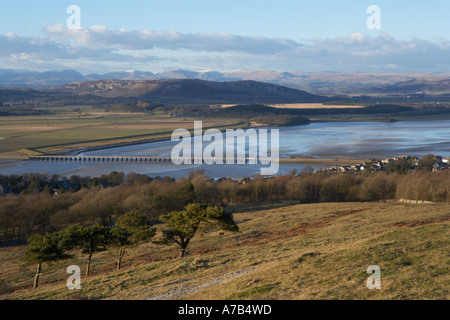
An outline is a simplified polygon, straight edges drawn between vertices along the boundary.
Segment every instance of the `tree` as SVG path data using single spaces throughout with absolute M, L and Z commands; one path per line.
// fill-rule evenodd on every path
M 11 197 L 7 197 L 4 201 L 0 202 L 0 227 L 3 231 L 4 241 L 9 239 L 13 240 L 14 236 L 14 230 L 20 216 L 20 203 L 15 199 Z M 10 227 L 12 230 L 12 235 L 9 235 L 9 231 Z M 20 226 L 19 228 L 19 234 L 20 232 Z
M 90 271 L 91 261 L 93 254 L 99 252 L 105 251 L 110 243 L 111 245 L 112 237 L 111 228 L 97 224 L 90 226 L 86 227 L 82 226 L 72 226 L 67 228 L 63 230 L 64 240 L 64 244 L 69 248 L 77 248 L 81 249 L 83 254 L 88 254 L 88 259 L 86 271 L 86 276 L 88 276 Z
M 357 177 L 349 175 L 343 174 L 336 174 L 321 181 L 320 201 L 325 202 L 331 202 L 354 201 L 357 199 L 358 184 L 359 182 Z
M 115 226 L 112 230 L 112 245 L 118 249 L 116 260 L 117 270 L 120 270 L 122 259 L 125 254 L 126 246 L 135 245 L 141 242 L 148 241 L 155 236 L 156 231 L 153 227 L 152 223 L 148 220 L 147 216 L 137 211 L 131 211 L 119 217 L 116 222 Z
M 24 257 L 27 265 L 33 264 L 37 264 L 36 274 L 34 280 L 33 288 L 37 288 L 41 272 L 41 268 L 43 263 L 50 263 L 69 258 L 72 256 L 66 253 L 66 249 L 62 240 L 60 234 L 52 232 L 41 235 L 35 236 L 28 239 L 29 243 L 24 252 L 25 256 Z
M 384 199 L 391 199 L 395 198 L 396 186 L 395 180 L 398 175 L 392 174 L 389 175 L 384 172 L 377 172 L 379 173 L 374 173 L 366 177 L 362 183 L 359 189 L 360 196 L 362 200 L 367 201 L 376 201 Z
M 184 257 L 187 246 L 198 230 L 207 230 L 213 227 L 220 227 L 225 230 L 232 231 L 239 231 L 238 227 L 234 221 L 231 214 L 225 214 L 222 207 L 214 206 L 205 206 L 198 204 L 188 204 L 183 211 L 174 211 L 166 215 L 161 216 L 160 220 L 166 223 L 166 229 L 163 230 L 163 238 L 159 243 L 169 245 L 176 244 L 179 248 L 179 257 Z
M 438 164 L 438 160 L 435 155 L 431 154 L 426 154 L 428 155 L 423 156 L 421 160 L 421 163 L 423 167 L 430 171 L 432 171 L 433 167 L 437 162 Z
M 126 249 L 126 247 L 132 244 L 131 239 L 130 241 L 131 233 L 126 230 L 126 229 L 118 227 L 113 227 L 111 230 L 111 246 L 117 248 L 118 250 L 116 255 L 115 258 L 117 269 L 118 270 L 120 270 L 122 262 L 122 258 L 124 257 Z
M 54 205 L 55 207 L 55 201 L 50 196 L 46 195 L 36 195 L 33 200 L 32 204 L 32 208 L 34 213 L 34 218 L 36 222 L 40 226 L 42 234 L 46 233 L 47 228 L 50 227 L 50 218 L 52 214 L 53 214 L 55 210 Z

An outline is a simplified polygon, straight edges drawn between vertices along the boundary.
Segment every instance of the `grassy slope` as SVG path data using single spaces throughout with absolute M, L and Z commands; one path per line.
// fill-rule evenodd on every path
M 323 204 L 285 205 L 281 204 L 256 207 L 236 208 L 235 218 L 241 230 L 238 234 L 227 233 L 223 236 L 213 233 L 194 239 L 189 249 L 190 254 L 182 259 L 176 259 L 175 249 L 148 244 L 129 250 L 125 258 L 123 271 L 115 271 L 113 263 L 107 252 L 94 256 L 93 275 L 88 279 L 82 278 L 82 290 L 75 292 L 67 289 L 65 268 L 71 264 L 79 264 L 83 271 L 85 263 L 81 256 L 49 267 L 45 264 L 40 289 L 30 290 L 35 267 L 17 268 L 22 248 L 0 248 L 0 282 L 3 278 L 3 292 L 15 290 L 0 297 L 6 299 L 135 299 L 164 298 L 189 299 L 450 299 L 450 204 L 409 205 L 396 203 L 328 203 Z M 381 269 L 381 290 L 368 290 L 366 285 L 368 265 L 378 265 Z

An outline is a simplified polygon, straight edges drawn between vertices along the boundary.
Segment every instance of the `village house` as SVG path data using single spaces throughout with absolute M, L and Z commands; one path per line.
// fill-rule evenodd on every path
M 417 172 L 417 168 L 420 167 L 421 159 L 416 157 L 412 157 L 407 155 L 402 155 L 404 156 L 383 159 L 383 160 L 374 160 L 366 162 L 362 164 L 353 165 L 333 166 L 327 169 L 322 169 L 318 171 L 336 172 L 365 171 L 369 170 L 369 171 L 373 172 L 386 170 L 393 161 L 397 161 L 402 159 L 411 160 L 411 166 L 416 168 L 414 169 L 410 168 L 407 172 L 412 173 Z M 438 155 L 434 155 L 437 161 L 431 170 L 436 171 L 445 170 L 450 164 L 450 157 L 444 158 Z

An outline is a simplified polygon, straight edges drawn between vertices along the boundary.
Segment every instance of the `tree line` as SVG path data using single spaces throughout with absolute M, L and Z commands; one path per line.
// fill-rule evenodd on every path
M 27 246 L 24 251 L 25 265 L 36 264 L 36 271 L 34 279 L 33 288 L 37 288 L 42 271 L 42 267 L 45 262 L 49 264 L 74 257 L 73 251 L 77 250 L 87 257 L 85 276 L 89 276 L 91 268 L 92 257 L 96 253 L 108 250 L 114 251 L 117 270 L 120 270 L 127 247 L 134 246 L 142 242 L 149 241 L 155 236 L 156 230 L 145 215 L 137 211 L 133 211 L 120 216 L 112 227 L 98 224 L 88 225 L 73 225 L 58 231 L 47 232 L 41 235 L 37 235 L 29 238 Z M 158 244 L 169 245 L 176 245 L 179 252 L 179 257 L 183 257 L 190 242 L 197 232 L 201 230 L 210 230 L 219 226 L 222 230 L 239 231 L 233 219 L 232 215 L 224 213 L 223 208 L 216 206 L 208 206 L 197 204 L 188 204 L 183 211 L 174 211 L 166 215 L 162 215 L 159 219 L 165 223 L 165 227 L 162 231 L 161 239 L 153 242 Z
M 269 179 L 260 177 L 250 180 L 237 181 L 230 178 L 216 180 L 205 177 L 201 171 L 193 172 L 187 177 L 176 180 L 168 178 L 153 179 L 144 175 L 116 173 L 94 179 L 86 178 L 74 179 L 81 184 L 78 190 L 68 189 L 58 193 L 48 192 L 48 186 L 36 175 L 34 179 L 28 179 L 28 184 L 21 181 L 22 190 L 19 194 L 11 192 L 0 197 L 0 241 L 23 240 L 33 235 L 62 229 L 69 226 L 88 224 L 112 225 L 117 218 L 128 212 L 138 212 L 154 223 L 159 223 L 159 217 L 170 212 L 183 210 L 187 204 L 198 203 L 222 206 L 226 211 L 228 205 L 276 201 L 296 201 L 302 203 L 357 201 L 373 201 L 395 199 L 423 200 L 437 202 L 450 200 L 450 170 L 431 172 L 425 168 L 420 173 L 400 174 L 396 172 L 357 173 L 305 172 L 298 174 L 294 172 Z M 1 176 L 0 180 L 11 180 L 10 177 Z

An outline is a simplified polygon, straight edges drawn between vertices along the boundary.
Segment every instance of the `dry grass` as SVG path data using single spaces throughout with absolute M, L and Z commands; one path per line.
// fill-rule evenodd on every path
M 228 208 L 233 210 L 241 231 L 220 236 L 215 232 L 194 239 L 189 248 L 189 253 L 184 259 L 177 259 L 175 248 L 146 244 L 130 250 L 125 257 L 123 270 L 115 272 L 113 261 L 107 253 L 94 255 L 93 275 L 88 279 L 82 278 L 82 289 L 75 293 L 65 287 L 66 276 L 65 269 L 69 264 L 78 264 L 84 270 L 85 262 L 82 256 L 51 266 L 45 265 L 40 288 L 36 290 L 31 289 L 34 267 L 18 268 L 23 248 L 0 248 L 0 276 L 5 286 L 3 299 L 202 299 L 450 299 L 450 228 L 448 203 L 419 205 L 380 202 L 375 203 L 336 203 L 289 205 L 277 204 Z M 378 265 L 381 269 L 381 290 L 369 290 L 366 286 L 367 275 L 366 270 L 369 265 Z

